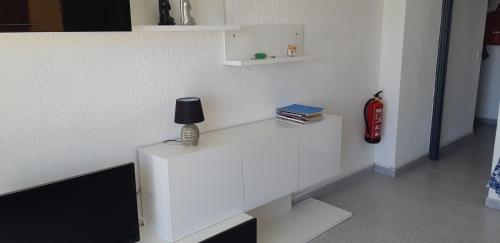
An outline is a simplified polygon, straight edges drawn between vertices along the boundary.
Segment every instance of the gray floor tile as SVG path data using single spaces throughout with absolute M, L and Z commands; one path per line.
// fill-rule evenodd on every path
M 395 179 L 374 174 L 370 174 L 351 184 L 323 196 L 318 199 L 353 212 L 353 218 L 331 230 L 311 242 L 315 243 L 336 242 L 493 242 L 500 242 L 500 211 L 484 208 L 484 201 L 487 194 L 486 184 L 490 174 L 495 132 L 495 128 L 482 126 L 476 128 L 475 134 L 451 145 L 442 151 L 442 159 L 438 163 L 427 161 L 420 166 L 410 170 Z

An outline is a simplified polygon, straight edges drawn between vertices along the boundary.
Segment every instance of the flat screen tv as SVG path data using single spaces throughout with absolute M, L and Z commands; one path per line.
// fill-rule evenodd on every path
M 103 31 L 131 31 L 131 21 L 130 0 L 0 0 L 0 32 L 80 32 Z
M 121 166 L 30 189 L 12 193 L 0 196 L 0 242 L 5 243 L 127 243 L 138 242 L 140 237 L 139 229 L 134 166 L 133 163 Z

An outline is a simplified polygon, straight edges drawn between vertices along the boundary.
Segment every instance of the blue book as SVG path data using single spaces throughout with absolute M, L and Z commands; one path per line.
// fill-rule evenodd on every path
M 301 105 L 297 104 L 294 104 L 286 107 L 278 108 L 277 111 L 283 113 L 283 112 L 287 113 L 291 113 L 298 114 L 304 116 L 311 116 L 321 114 L 321 113 L 324 109 L 325 108 L 314 107 Z

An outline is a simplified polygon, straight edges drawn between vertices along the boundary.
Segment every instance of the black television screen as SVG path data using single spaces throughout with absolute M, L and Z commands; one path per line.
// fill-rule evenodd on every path
M 122 166 L 22 191 L 0 196 L 0 242 L 5 243 L 130 243 L 139 241 L 139 229 L 134 166 L 132 163 Z
M 130 4 L 129 0 L 0 0 L 0 32 L 64 32 L 87 31 L 131 31 L 131 17 Z

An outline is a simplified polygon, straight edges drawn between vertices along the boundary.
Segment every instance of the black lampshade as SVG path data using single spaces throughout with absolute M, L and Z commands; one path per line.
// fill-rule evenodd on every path
M 194 124 L 203 122 L 205 120 L 202 107 L 201 100 L 198 98 L 192 97 L 187 98 L 182 98 L 177 100 L 176 105 L 175 123 L 180 124 Z

